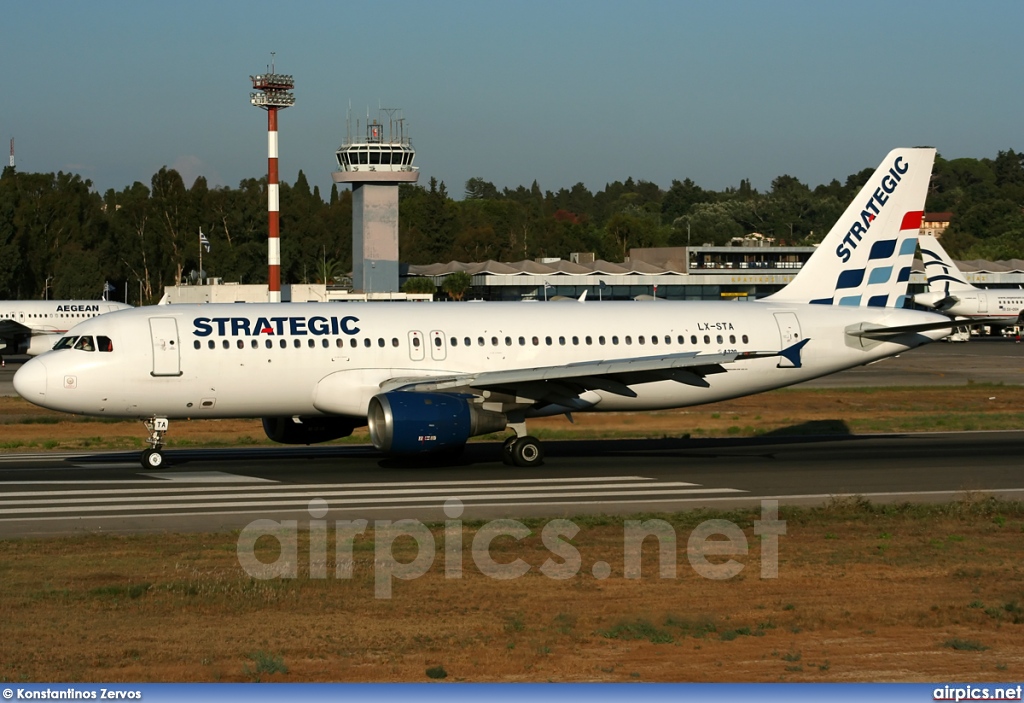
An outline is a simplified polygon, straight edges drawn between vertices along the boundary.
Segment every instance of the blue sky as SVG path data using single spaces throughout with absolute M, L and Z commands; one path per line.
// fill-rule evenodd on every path
M 893 146 L 935 145 L 944 157 L 994 157 L 1000 149 L 1024 150 L 1024 41 L 1024 2 L 855 2 L 533 2 L 219 2 L 33 2 L 13 0 L 0 6 L 0 60 L 6 79 L 0 107 L 0 139 L 15 138 L 19 170 L 38 172 L 75 171 L 102 190 L 148 181 L 162 165 L 179 169 L 189 186 L 197 175 L 225 186 L 266 174 L 266 116 L 249 103 L 250 75 L 264 71 L 274 51 L 278 72 L 295 75 L 297 104 L 280 114 L 281 179 L 292 183 L 300 169 L 327 195 L 349 103 L 360 119 L 379 105 L 403 107 L 424 185 L 434 176 L 460 198 L 467 178 L 479 176 L 502 188 L 537 182 L 548 191 L 582 182 L 593 191 L 614 180 L 643 179 L 667 188 L 673 179 L 691 178 L 704 187 L 720 189 L 748 178 L 761 190 L 785 172 L 813 186 L 876 165 Z

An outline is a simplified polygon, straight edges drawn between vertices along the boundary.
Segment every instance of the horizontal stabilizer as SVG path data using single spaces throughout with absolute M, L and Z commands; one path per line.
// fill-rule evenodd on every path
M 887 340 L 902 335 L 942 329 L 951 329 L 965 327 L 970 327 L 1005 322 L 1005 318 L 987 317 L 968 320 L 951 318 L 945 321 L 889 327 L 876 326 L 866 327 L 864 323 L 846 328 L 846 332 L 849 336 L 875 340 Z

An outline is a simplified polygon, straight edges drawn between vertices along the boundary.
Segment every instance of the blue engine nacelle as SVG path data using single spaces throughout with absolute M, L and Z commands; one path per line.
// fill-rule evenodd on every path
M 378 450 L 391 454 L 412 454 L 441 451 L 461 448 L 470 437 L 504 430 L 508 422 L 505 414 L 481 409 L 471 402 L 471 396 L 452 394 L 393 391 L 377 395 L 370 400 L 367 419 L 372 442 Z

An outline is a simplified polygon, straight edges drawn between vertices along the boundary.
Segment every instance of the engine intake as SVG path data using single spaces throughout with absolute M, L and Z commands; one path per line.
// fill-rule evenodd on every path
M 377 395 L 370 399 L 367 419 L 372 442 L 378 450 L 391 454 L 412 454 L 441 451 L 462 447 L 470 437 L 501 431 L 507 426 L 507 417 L 502 413 L 484 410 L 470 402 L 470 396 L 453 394 L 395 391 Z
M 298 421 L 293 417 L 266 417 L 262 419 L 264 431 L 270 440 L 284 444 L 314 444 L 350 436 L 354 429 L 366 423 L 354 418 L 333 416 L 299 416 Z

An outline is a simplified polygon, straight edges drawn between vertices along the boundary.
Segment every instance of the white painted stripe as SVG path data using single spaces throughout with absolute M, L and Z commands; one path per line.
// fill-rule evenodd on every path
M 268 184 L 268 212 L 279 212 L 279 185 L 275 183 L 273 184 Z
M 157 503 L 132 505 L 120 511 L 151 510 L 158 510 L 165 507 L 184 508 L 272 508 L 287 504 L 299 507 L 307 507 L 309 502 L 304 499 L 300 501 L 245 501 L 217 503 L 206 503 L 200 502 L 170 506 Z M 475 494 L 460 496 L 464 500 L 502 500 L 552 498 L 576 498 L 614 496 L 623 503 L 623 493 L 615 491 L 586 491 L 574 493 L 540 493 L 518 494 L 514 493 L 498 494 Z M 62 512 L 72 515 L 83 513 L 118 510 L 114 505 L 72 505 L 70 506 L 32 507 L 9 509 L 0 509 L 0 515 L 15 515 L 19 513 L 45 514 Z M 739 489 L 724 488 L 718 489 L 699 488 L 670 491 L 656 490 L 631 492 L 627 495 L 691 495 L 717 493 L 748 493 Z M 369 508 L 378 503 L 382 505 L 408 503 L 422 500 L 421 496 L 401 497 L 378 499 L 368 505 L 367 499 L 333 500 L 334 505 L 358 505 Z M 133 516 L 133 512 L 121 512 L 126 516 Z
M 143 473 L 142 475 L 165 480 L 171 482 L 204 483 L 228 483 L 245 482 L 280 483 L 274 480 L 234 474 L 218 471 L 212 471 L 176 472 L 169 471 L 158 473 Z
M 277 237 L 268 237 L 268 264 L 280 266 L 280 239 Z
M 592 483 L 611 481 L 655 482 L 654 478 L 638 476 L 610 476 L 606 477 L 551 477 L 543 478 L 467 480 L 457 481 L 412 481 L 317 484 L 278 484 L 284 490 L 310 490 L 376 488 L 388 490 L 398 487 L 501 486 L 532 484 Z M 195 492 L 210 491 L 211 487 L 165 487 L 150 480 L 143 481 L 133 480 L 87 481 L 42 481 L 4 482 L 0 485 L 17 484 L 52 484 L 61 485 L 66 483 L 99 484 L 115 484 L 110 487 L 100 490 L 85 490 L 0 493 L 0 497 L 7 495 L 13 496 L 32 495 L 83 495 L 98 494 L 109 495 L 113 493 L 129 491 L 134 494 L 150 493 Z M 269 486 L 258 485 L 254 486 L 218 486 L 216 490 L 244 491 L 267 490 Z M 140 483 L 159 486 L 154 488 L 136 488 L 119 490 L 115 487 L 123 483 Z M 160 476 L 160 474 L 139 474 L 151 476 Z M 251 479 L 258 482 L 266 479 Z M 179 473 L 184 477 L 188 472 Z
M 333 496 L 386 496 L 415 494 L 452 495 L 465 492 L 496 492 L 510 490 L 509 486 L 476 487 L 414 488 L 390 490 L 383 492 L 379 490 L 349 490 L 327 491 L 318 489 L 299 491 L 280 486 L 282 490 L 262 493 L 207 493 L 199 497 L 207 500 L 240 498 L 325 498 Z M 4 496 L 0 502 L 0 506 L 63 503 L 109 503 L 139 501 L 141 491 L 116 491 L 119 495 L 110 495 L 115 491 L 88 491 L 87 494 L 99 494 L 104 497 L 95 498 L 73 495 L 84 492 L 22 492 L 10 494 L 10 498 Z M 195 499 L 195 493 L 205 491 L 210 492 L 211 488 L 193 488 L 189 489 L 157 489 L 173 495 L 151 496 L 169 501 Z M 669 488 L 693 488 L 699 484 L 680 482 L 665 482 L 654 485 Z M 600 484 L 599 489 L 631 489 L 639 485 L 648 486 L 652 484 Z M 548 490 L 550 486 L 528 486 L 517 489 L 525 491 L 539 491 Z M 580 490 L 592 487 L 584 485 L 567 485 L 558 487 L 564 490 Z M 267 489 L 263 486 L 250 488 Z M 31 499 L 21 499 L 26 495 Z
M 268 158 L 278 158 L 278 131 L 272 131 L 268 130 Z
M 482 503 L 465 506 L 469 508 L 487 508 L 514 507 L 518 508 L 566 506 L 570 508 L 577 506 L 620 506 L 624 503 L 636 504 L 695 503 L 700 504 L 741 500 L 753 505 L 760 500 L 777 499 L 864 497 L 904 497 L 931 493 L 952 497 L 963 495 L 963 491 L 936 491 L 932 492 L 909 492 L 866 494 L 819 494 L 804 496 L 767 496 L 747 495 L 716 498 L 640 499 L 626 501 L 620 500 L 565 501 Z M 128 513 L 82 516 L 82 519 L 119 519 L 197 517 L 212 517 L 244 514 L 249 511 L 228 511 Z M 377 510 L 406 511 L 417 509 L 442 509 L 440 504 L 408 504 L 391 506 L 356 506 L 360 510 L 371 507 Z M 0 522 L 40 522 L 76 519 L 76 515 L 0 518 Z M 974 493 L 991 493 L 995 494 L 1024 493 L 1023 489 L 999 489 L 979 490 Z M 296 509 L 284 508 L 259 510 L 260 515 L 275 514 L 294 514 Z

